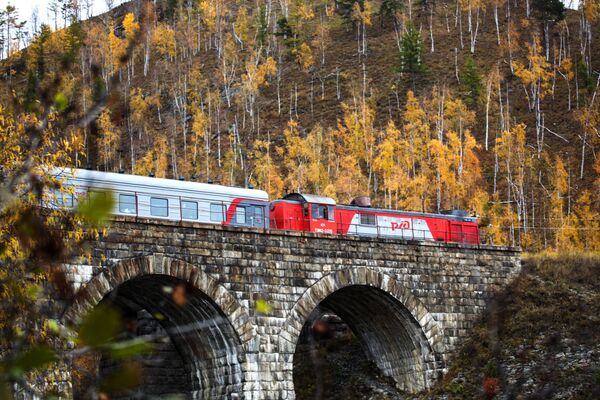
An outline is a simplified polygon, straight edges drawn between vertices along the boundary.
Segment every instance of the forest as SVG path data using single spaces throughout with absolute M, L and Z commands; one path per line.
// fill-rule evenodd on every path
M 128 2 L 88 20 L 90 2 L 52 1 L 49 25 L 26 19 L 15 6 L 6 6 L 0 16 L 0 145 L 9 151 L 0 157 L 5 172 L 18 163 L 16 155 L 32 126 L 44 120 L 44 152 L 39 162 L 206 182 L 262 188 L 275 198 L 290 192 L 323 194 L 345 204 L 358 195 L 369 195 L 376 206 L 427 212 L 461 208 L 479 216 L 485 243 L 521 246 L 527 250 L 600 250 L 600 158 L 595 154 L 600 138 L 599 60 L 600 1 L 582 0 L 577 10 L 567 10 L 559 0 L 258 0 L 252 3 L 233 0 L 165 0 Z

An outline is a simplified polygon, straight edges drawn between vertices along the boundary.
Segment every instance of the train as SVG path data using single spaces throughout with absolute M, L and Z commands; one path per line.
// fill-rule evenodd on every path
M 280 230 L 299 231 L 348 236 L 393 238 L 413 240 L 481 244 L 477 218 L 459 209 L 440 213 L 421 213 L 372 207 L 369 197 L 358 197 L 349 204 L 339 204 L 330 197 L 299 193 L 291 193 L 278 200 L 270 200 L 267 192 L 252 188 L 243 188 L 188 181 L 81 169 L 62 168 L 53 170 L 53 174 L 63 183 L 63 190 L 54 190 L 49 193 L 46 203 L 51 207 L 73 208 L 92 192 L 105 193 L 110 190 L 115 195 L 114 215 L 118 215 L 226 225 L 236 227 L 247 227 Z

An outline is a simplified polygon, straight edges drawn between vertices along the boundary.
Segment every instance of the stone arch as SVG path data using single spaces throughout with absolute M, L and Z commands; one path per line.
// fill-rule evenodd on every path
M 213 278 L 197 267 L 181 260 L 157 256 L 145 256 L 122 260 L 90 280 L 65 315 L 65 322 L 77 324 L 85 314 L 98 304 L 108 301 L 137 312 L 142 311 L 154 315 L 157 311 L 164 316 L 159 323 L 172 341 L 182 360 L 187 378 L 186 397 L 197 398 L 225 398 L 233 394 L 242 392 L 243 378 L 242 366 L 246 361 L 244 346 L 254 337 L 254 329 L 246 309 L 240 305 L 233 295 Z M 184 305 L 176 305 L 171 296 L 162 289 L 167 286 L 174 287 L 179 284 L 185 284 L 188 299 Z
M 400 389 L 410 392 L 415 392 L 428 388 L 444 371 L 444 354 L 443 331 L 424 305 L 411 291 L 389 275 L 364 267 L 356 267 L 333 272 L 325 276 L 308 288 L 294 305 L 288 315 L 279 335 L 281 352 L 287 354 L 289 360 L 292 364 L 294 351 L 306 322 L 317 307 L 325 306 L 343 319 L 360 341 L 366 353 L 379 367 L 383 373 L 393 378 Z

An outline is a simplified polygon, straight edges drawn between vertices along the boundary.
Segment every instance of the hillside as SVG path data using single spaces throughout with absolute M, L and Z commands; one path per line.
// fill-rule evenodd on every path
M 555 399 L 594 399 L 600 397 L 600 332 L 597 328 L 600 321 L 600 261 L 598 256 L 574 255 L 559 256 L 536 256 L 526 259 L 522 275 L 498 297 L 481 324 L 472 332 L 471 338 L 463 347 L 451 365 L 450 372 L 432 393 L 436 396 L 446 395 L 452 398 L 482 398 L 484 391 L 485 378 L 495 378 L 498 383 L 498 393 L 504 398 Z
M 41 29 L 28 48 L 14 53 L 4 63 L 3 97 L 4 109 L 27 121 L 26 113 L 44 114 L 33 99 L 58 96 L 67 106 L 52 128 L 70 139 L 71 164 L 97 169 L 218 182 L 229 185 L 264 187 L 274 198 L 292 190 L 325 194 L 345 203 L 358 195 L 370 195 L 379 206 L 425 211 L 460 208 L 480 214 L 486 242 L 520 244 L 530 249 L 599 247 L 596 154 L 600 116 L 596 67 L 600 32 L 597 1 L 586 1 L 581 11 L 561 10 L 556 1 L 452 0 L 438 1 L 269 1 L 250 4 L 219 0 L 138 2 L 124 4 L 109 13 L 52 33 Z M 106 107 L 91 124 L 78 129 L 72 124 L 109 90 Z

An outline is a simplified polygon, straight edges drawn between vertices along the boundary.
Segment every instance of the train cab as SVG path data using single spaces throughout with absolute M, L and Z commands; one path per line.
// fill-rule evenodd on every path
M 305 194 L 293 193 L 286 195 L 283 199 L 271 202 L 270 217 L 271 227 L 279 229 L 296 230 L 320 233 L 328 233 L 332 234 L 337 233 L 335 217 L 336 211 L 336 201 L 328 197 Z

